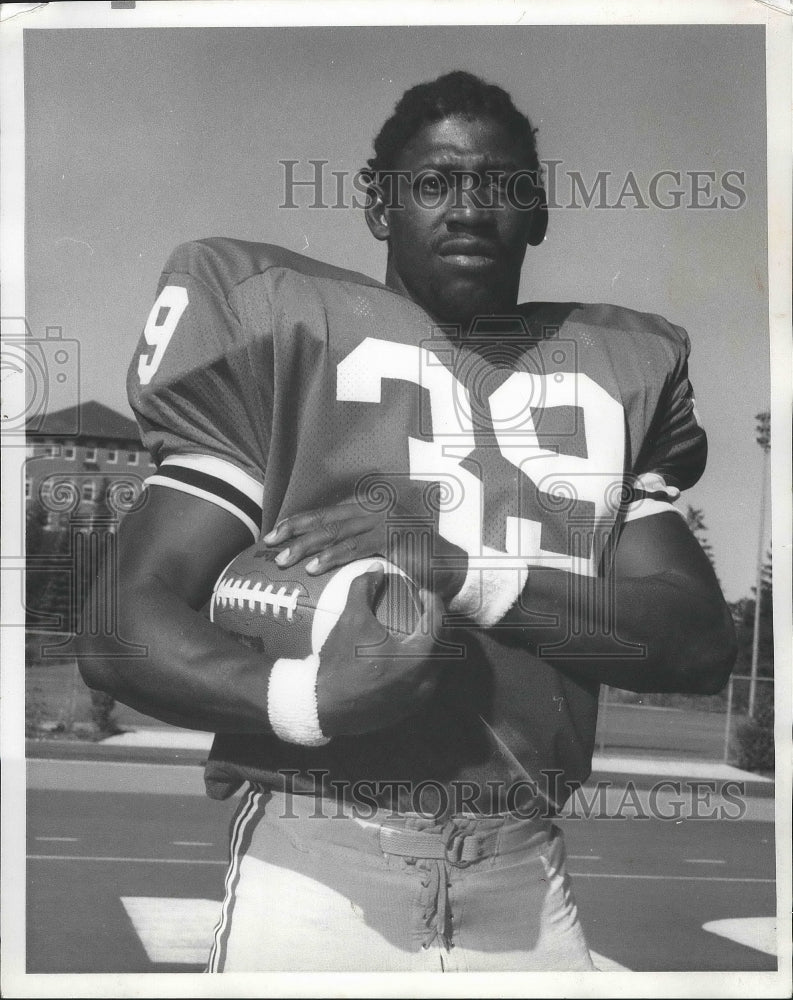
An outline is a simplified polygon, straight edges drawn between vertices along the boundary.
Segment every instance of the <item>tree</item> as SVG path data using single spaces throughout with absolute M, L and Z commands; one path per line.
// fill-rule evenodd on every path
M 704 512 L 701 508 L 696 508 L 688 503 L 685 516 L 687 523 L 715 570 L 712 547 L 707 538 L 707 527 L 704 521 Z
M 43 611 L 41 599 L 47 584 L 48 577 L 44 566 L 36 567 L 36 562 L 43 562 L 35 558 L 44 554 L 47 537 L 46 527 L 47 512 L 37 498 L 29 502 L 26 511 L 26 555 L 28 560 L 25 578 L 25 596 L 26 624 L 30 627 L 43 627 L 48 620 L 42 616 Z
M 757 588 L 752 588 L 754 598 L 745 598 L 735 606 L 739 652 L 735 673 L 741 675 L 750 675 L 752 659 L 755 622 L 758 628 L 757 657 L 757 688 L 753 714 L 739 726 L 737 733 L 738 766 L 751 770 L 770 772 L 774 766 L 774 663 L 773 595 L 771 554 L 769 550 L 763 563 L 760 575 L 760 616 L 756 616 Z M 735 700 L 737 707 L 749 709 L 749 693 L 747 685 L 744 681 L 735 686 Z
M 763 564 L 760 576 L 761 584 L 761 598 L 758 628 L 758 677 L 773 677 L 774 669 L 773 588 L 771 554 L 770 549 Z M 738 641 L 738 656 L 734 673 L 738 676 L 749 676 L 751 669 L 757 589 L 752 587 L 752 596 L 743 598 L 731 605 Z M 747 705 L 748 692 L 745 681 L 735 685 L 735 694 L 737 705 L 743 708 Z M 760 681 L 760 688 L 770 688 L 774 685 L 766 681 Z
M 26 513 L 26 572 L 25 593 L 26 623 L 29 628 L 54 631 L 67 631 L 70 626 L 70 587 L 68 554 L 69 548 L 68 528 L 59 520 L 50 525 L 50 512 L 37 498 L 29 503 Z
M 56 616 L 56 621 L 50 627 L 57 632 L 68 632 L 72 630 L 73 611 L 70 547 L 70 536 L 68 526 L 48 533 L 49 537 L 44 568 L 47 578 L 40 600 L 41 610 L 47 614 Z
M 41 552 L 47 520 L 47 512 L 37 497 L 28 503 L 26 511 L 26 555 L 35 555 Z

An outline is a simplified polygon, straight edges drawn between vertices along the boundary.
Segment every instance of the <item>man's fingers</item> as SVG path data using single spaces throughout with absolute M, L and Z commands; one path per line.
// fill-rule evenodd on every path
M 311 575 L 320 575 L 341 567 L 355 560 L 381 555 L 366 537 L 351 535 L 329 548 L 325 549 L 306 563 L 306 571 Z
M 263 539 L 268 545 L 279 544 L 290 539 L 304 534 L 322 525 L 327 515 L 327 510 L 318 509 L 287 517 L 278 522 L 274 527 Z
M 276 557 L 276 563 L 282 567 L 292 566 L 312 556 L 321 556 L 320 561 L 316 565 L 313 561 L 305 567 L 311 573 L 319 573 L 327 571 L 335 565 L 339 566 L 372 553 L 366 546 L 361 546 L 359 539 L 366 531 L 366 526 L 362 521 L 353 519 L 342 522 L 330 523 L 320 529 L 292 538 L 286 547 L 281 550 Z
M 383 568 L 380 564 L 374 562 L 368 571 L 356 577 L 352 582 L 349 589 L 347 603 L 347 608 L 359 608 L 365 605 L 372 614 L 379 594 L 384 584 L 385 576 Z
M 377 551 L 369 545 L 361 545 L 359 538 L 371 532 L 371 523 L 360 511 L 357 506 L 349 504 L 293 516 L 279 523 L 264 539 L 267 545 L 284 546 L 276 557 L 276 563 L 282 567 L 292 566 L 312 556 L 321 556 L 319 563 L 312 563 L 308 572 L 321 573 Z
M 419 595 L 422 607 L 422 613 L 416 631 L 428 632 L 433 633 L 433 628 L 441 624 L 444 609 L 444 605 L 440 596 L 437 592 L 422 587 L 419 591 Z
M 267 545 L 278 545 L 290 539 L 300 537 L 309 533 L 326 534 L 329 541 L 338 535 L 339 525 L 361 515 L 361 510 L 357 504 L 346 503 L 320 508 L 286 517 L 279 521 L 263 539 Z
M 444 607 L 441 597 L 435 592 L 422 588 L 419 592 L 422 607 L 422 611 L 419 620 L 413 633 L 402 641 L 403 653 L 407 652 L 419 656 L 425 655 L 434 647 L 436 630 L 441 624 Z

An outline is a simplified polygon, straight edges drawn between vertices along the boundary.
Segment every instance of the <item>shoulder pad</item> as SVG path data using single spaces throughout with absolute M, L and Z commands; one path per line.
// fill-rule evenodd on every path
M 205 284 L 217 295 L 225 298 L 234 287 L 252 276 L 263 273 L 272 268 L 292 270 L 306 276 L 349 282 L 375 287 L 384 287 L 369 277 L 324 263 L 272 244 L 250 242 L 221 237 L 214 237 L 184 243 L 177 247 L 170 256 L 165 268 L 165 273 L 188 273 Z

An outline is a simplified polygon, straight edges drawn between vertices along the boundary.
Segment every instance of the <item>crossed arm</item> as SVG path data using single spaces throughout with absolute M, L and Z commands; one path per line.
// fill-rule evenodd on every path
M 251 535 L 236 517 L 210 502 L 168 488 L 150 486 L 144 507 L 127 515 L 119 529 L 119 578 L 115 587 L 107 588 L 98 580 L 100 598 L 114 591 L 119 635 L 124 640 L 146 650 L 141 656 L 118 656 L 118 648 L 108 637 L 85 635 L 81 641 L 80 669 L 87 686 L 105 691 L 138 710 L 172 724 L 215 732 L 254 733 L 272 732 L 268 714 L 269 677 L 274 663 L 234 640 L 201 614 L 219 574 L 234 556 L 251 544 Z M 417 710 L 433 692 L 440 666 L 432 657 L 434 619 L 441 616 L 440 598 L 423 591 L 425 614 L 413 636 L 401 640 L 388 635 L 370 610 L 383 577 L 380 569 L 354 580 L 345 610 L 321 650 L 316 686 L 319 723 L 324 736 L 354 735 L 382 728 Z M 377 658 L 352 655 L 358 644 L 377 646 Z
M 119 532 L 118 624 L 121 638 L 147 648 L 144 657 L 119 657 L 104 637 L 82 639 L 80 669 L 86 682 L 145 713 L 177 725 L 217 732 L 270 732 L 267 705 L 271 663 L 222 632 L 200 613 L 222 568 L 251 542 L 249 533 L 231 513 L 197 497 L 154 486 L 143 509 L 127 516 Z M 622 529 L 610 577 L 590 579 L 551 569 L 532 569 L 522 596 L 495 628 L 501 641 L 520 645 L 566 671 L 632 690 L 715 693 L 725 684 L 736 655 L 732 621 L 709 562 L 680 517 L 670 512 L 632 522 Z M 453 550 L 429 582 L 405 553 L 387 543 L 382 515 L 363 514 L 356 506 L 344 505 L 286 519 L 268 537 L 269 543 L 290 551 L 279 561 L 288 566 L 315 554 L 314 572 L 322 573 L 353 559 L 378 554 L 399 563 L 408 574 L 434 587 L 421 592 L 428 610 L 422 628 L 405 642 L 385 635 L 370 610 L 380 579 L 377 573 L 366 574 L 352 587 L 346 610 L 321 651 L 317 683 L 318 718 L 325 736 L 352 735 L 381 729 L 416 711 L 433 692 L 442 661 L 433 660 L 433 630 L 442 617 L 441 599 L 456 593 L 464 570 Z M 377 659 L 350 655 L 356 644 L 379 641 Z
M 686 693 L 717 693 L 727 681 L 737 653 L 734 626 L 711 564 L 680 515 L 672 510 L 632 521 L 622 526 L 608 575 L 592 578 L 548 568 L 530 568 L 524 591 L 503 618 L 492 628 L 502 642 L 520 645 L 559 668 L 596 681 L 636 691 L 674 691 Z M 378 553 L 400 564 L 405 572 L 441 593 L 447 601 L 460 588 L 462 577 L 460 554 L 436 535 L 432 542 L 439 561 L 430 571 L 413 560 L 418 547 L 399 544 L 399 535 L 387 535 L 383 514 L 367 514 L 350 503 L 286 518 L 267 537 L 268 542 L 289 551 L 280 559 L 282 565 L 291 565 L 313 555 L 306 569 L 321 574 L 352 559 Z

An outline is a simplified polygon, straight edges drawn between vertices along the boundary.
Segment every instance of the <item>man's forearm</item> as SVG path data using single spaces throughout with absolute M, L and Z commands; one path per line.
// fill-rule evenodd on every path
M 119 601 L 119 632 L 124 641 L 140 648 L 140 656 L 118 657 L 116 648 L 107 639 L 81 640 L 80 669 L 86 683 L 147 714 L 173 724 L 215 732 L 271 733 L 286 742 L 319 747 L 335 736 L 357 735 L 385 728 L 418 710 L 433 693 L 438 675 L 432 624 L 441 614 L 440 599 L 423 590 L 424 608 L 417 630 L 407 637 L 388 634 L 371 611 L 379 588 L 384 584 L 381 567 L 353 579 L 345 606 L 318 653 L 274 661 L 240 643 L 191 608 L 187 602 L 151 574 L 122 589 Z M 376 654 L 356 653 L 359 645 L 364 649 L 376 649 Z
M 693 588 L 685 576 L 669 572 L 651 576 L 616 579 L 590 578 L 545 568 L 532 570 L 520 600 L 493 629 L 502 641 L 522 644 L 547 662 L 585 678 L 636 691 L 669 691 L 715 693 L 725 684 L 735 658 L 735 637 L 731 616 L 720 595 Z
M 119 632 L 124 641 L 140 648 L 139 656 L 118 657 L 118 645 L 86 636 L 81 640 L 80 667 L 84 679 L 90 687 L 106 691 L 137 710 L 175 725 L 215 732 L 273 732 L 268 720 L 268 685 L 272 663 L 234 640 L 154 580 L 150 580 L 145 587 L 126 590 L 119 597 Z

